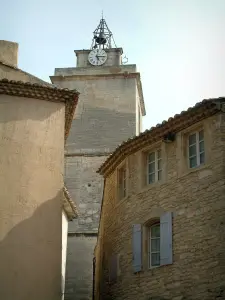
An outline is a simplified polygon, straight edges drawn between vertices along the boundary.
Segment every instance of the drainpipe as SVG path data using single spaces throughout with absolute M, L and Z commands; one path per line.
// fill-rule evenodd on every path
M 96 259 L 94 256 L 93 261 L 93 281 L 92 296 L 92 300 L 95 300 L 95 271 L 96 263 Z

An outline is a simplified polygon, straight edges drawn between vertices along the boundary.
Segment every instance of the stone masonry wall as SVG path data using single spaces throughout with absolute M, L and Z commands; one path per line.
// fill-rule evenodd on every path
M 135 78 L 115 77 L 111 73 L 126 70 L 135 70 L 136 65 L 125 67 L 111 67 L 72 68 L 56 69 L 55 76 L 51 77 L 53 83 L 62 88 L 77 89 L 80 93 L 78 105 L 67 142 L 65 152 L 65 182 L 72 197 L 76 202 L 80 217 L 69 224 L 68 248 L 66 278 L 66 287 L 65 300 L 73 299 L 86 300 L 92 299 L 92 287 L 93 273 L 92 262 L 94 255 L 94 247 L 98 231 L 99 218 L 102 198 L 103 186 L 103 178 L 96 173 L 97 170 L 109 154 L 114 150 L 116 146 L 136 133 L 136 111 L 137 91 Z M 94 75 L 106 73 L 106 76 L 98 77 Z M 86 75 L 93 75 L 91 79 Z M 79 234 L 83 234 L 81 239 Z
M 92 300 L 92 293 L 93 273 L 93 269 L 92 265 L 93 261 L 93 256 L 94 248 L 96 244 L 97 237 L 95 236 L 77 235 L 69 234 L 68 239 L 67 259 L 66 268 L 66 278 L 65 295 L 65 299 L 69 300 L 73 300 L 77 299 L 82 300 Z
M 98 156 L 100 157 L 92 156 L 79 156 L 69 157 L 65 156 L 65 181 L 66 185 L 70 192 L 71 197 L 76 200 L 76 204 L 79 212 L 79 217 L 71 222 L 69 224 L 69 232 L 86 233 L 84 232 L 93 233 L 98 233 L 99 216 L 101 207 L 102 194 L 103 188 L 103 177 L 96 173 L 97 168 L 103 163 L 107 156 Z
M 170 144 L 161 144 L 149 145 L 152 150 L 157 146 L 161 146 L 162 152 L 164 174 L 162 183 L 157 183 L 146 186 L 143 181 L 143 173 L 146 169 L 143 163 L 142 150 L 127 157 L 128 173 L 128 197 L 121 201 L 117 201 L 117 174 L 116 170 L 106 179 L 104 197 L 104 201 L 97 247 L 95 253 L 97 261 L 95 293 L 96 299 L 147 300 L 165 300 L 169 299 L 178 300 L 203 300 L 225 299 L 225 216 L 225 115 L 221 113 L 191 127 L 177 135 L 176 141 Z M 141 273 L 133 274 L 132 263 L 132 224 L 143 224 L 147 221 L 158 216 L 163 211 L 173 211 L 173 264 L 156 268 L 149 269 L 144 259 Z M 206 160 L 205 165 L 191 170 L 186 169 L 187 157 L 184 144 L 186 135 L 196 129 L 204 127 L 205 135 L 205 150 Z M 109 271 L 108 266 L 112 253 L 117 254 L 118 258 L 119 269 L 116 282 L 110 284 L 108 277 Z
M 136 82 L 135 78 L 126 79 L 122 78 L 118 79 L 114 78 L 108 79 L 103 77 L 102 79 L 85 80 L 85 75 L 83 80 L 73 80 L 73 79 L 55 82 L 59 87 L 72 89 L 76 88 L 80 93 L 78 106 L 75 113 L 74 118 L 66 146 L 67 153 L 73 153 L 78 150 L 83 153 L 112 151 L 119 143 L 135 135 L 136 131 Z

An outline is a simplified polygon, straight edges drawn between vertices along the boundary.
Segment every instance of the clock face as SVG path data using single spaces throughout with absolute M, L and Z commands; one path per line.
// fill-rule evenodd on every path
M 103 64 L 104 64 L 107 59 L 107 53 L 102 49 L 94 49 L 89 53 L 88 58 L 88 60 L 92 65 L 99 66 Z

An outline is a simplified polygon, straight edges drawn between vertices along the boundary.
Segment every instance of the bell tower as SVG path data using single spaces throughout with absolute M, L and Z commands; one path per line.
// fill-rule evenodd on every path
M 54 76 L 50 76 L 52 83 L 61 88 L 76 89 L 80 92 L 79 101 L 65 149 L 65 182 L 70 193 L 78 206 L 79 218 L 69 224 L 66 276 L 65 300 L 87 299 L 91 299 L 92 295 L 93 269 L 93 255 L 97 237 L 103 189 L 103 178 L 96 172 L 99 167 L 118 145 L 129 138 L 139 134 L 141 130 L 142 117 L 145 113 L 145 109 L 140 74 L 136 70 L 136 64 L 126 64 L 122 57 L 123 49 L 116 46 L 111 32 L 102 16 L 99 24 L 93 33 L 92 43 L 90 49 L 74 51 L 76 56 L 76 67 L 56 68 Z

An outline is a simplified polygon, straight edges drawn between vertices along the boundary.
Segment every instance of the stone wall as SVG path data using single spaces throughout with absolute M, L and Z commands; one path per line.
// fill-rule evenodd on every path
M 196 124 L 177 135 L 176 141 L 170 144 L 160 144 L 150 145 L 147 150 L 162 146 L 164 181 L 149 185 L 144 184 L 143 177 L 146 167 L 143 162 L 143 150 L 129 156 L 126 160 L 128 168 L 128 196 L 120 202 L 117 198 L 117 170 L 106 178 L 103 208 L 97 246 L 95 253 L 97 261 L 96 273 L 95 300 L 104 299 L 165 300 L 169 299 L 184 300 L 209 300 L 225 298 L 225 262 L 224 258 L 225 248 L 225 145 L 225 115 L 221 113 Z M 143 243 L 142 271 L 134 274 L 132 264 L 132 224 L 141 224 L 143 230 L 147 221 L 157 218 L 164 212 L 173 212 L 173 264 L 149 269 L 146 259 L 147 246 Z M 188 133 L 196 130 L 204 126 L 205 136 L 205 149 L 206 161 L 204 165 L 195 169 L 187 170 L 187 154 L 183 146 L 184 138 Z M 117 255 L 118 261 L 117 277 L 115 282 L 109 282 L 109 264 L 112 254 Z
M 94 248 L 96 244 L 97 236 L 93 235 L 75 234 L 70 233 L 68 237 L 67 261 L 66 270 L 66 278 L 65 295 L 65 299 L 69 300 L 73 300 L 77 299 L 82 300 L 92 300 L 92 295 L 93 273 L 93 258 Z
M 99 216 L 101 207 L 102 194 L 103 188 L 103 178 L 98 174 L 96 174 L 96 170 L 106 158 L 106 156 L 65 156 L 65 183 L 67 187 L 70 192 L 72 199 L 76 199 L 76 203 L 79 213 L 79 217 L 71 222 L 69 224 L 69 232 L 84 233 L 98 233 Z
M 134 136 L 136 133 L 136 78 L 127 79 L 107 78 L 85 80 L 85 75 L 82 80 L 75 80 L 71 79 L 58 81 L 58 78 L 53 82 L 59 86 L 59 87 L 72 89 L 76 88 L 80 93 L 79 102 L 74 117 L 67 143 L 66 148 L 67 153 L 72 153 L 78 150 L 82 153 L 88 152 L 110 152 L 120 143 L 130 137 Z
M 136 78 L 127 78 L 123 74 L 123 72 L 136 72 L 136 65 L 114 66 L 86 67 L 82 57 L 77 68 L 65 68 L 55 69 L 55 75 L 51 77 L 52 82 L 61 88 L 76 89 L 80 92 L 79 100 L 70 132 L 65 149 L 65 183 L 73 199 L 75 199 L 79 212 L 79 217 L 69 224 L 68 253 L 67 259 L 66 288 L 65 300 L 76 299 L 92 299 L 92 286 L 93 274 L 92 263 L 95 243 L 98 230 L 99 219 L 103 188 L 103 178 L 96 173 L 97 170 L 111 152 L 123 141 L 136 134 L 136 116 L 137 102 L 139 99 Z M 88 50 L 85 54 L 87 59 Z M 78 235 L 81 234 L 82 238 Z
M 62 211 L 64 159 L 64 137 L 65 107 L 64 103 L 57 103 L 21 97 L 0 95 L 0 220 L 0 299 L 11 300 L 11 299 L 24 300 L 32 299 L 37 300 L 44 299 L 53 300 L 61 300 L 62 226 Z

